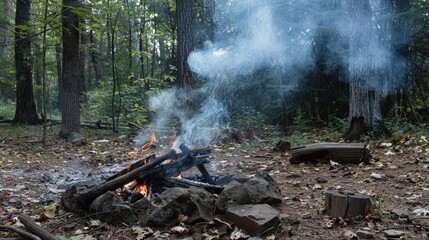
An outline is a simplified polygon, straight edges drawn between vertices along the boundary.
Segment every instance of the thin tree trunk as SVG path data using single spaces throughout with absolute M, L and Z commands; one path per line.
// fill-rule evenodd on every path
M 14 122 L 33 124 L 40 123 L 37 114 L 36 105 L 34 99 L 33 87 L 31 53 L 31 39 L 30 39 L 27 25 L 30 20 L 31 6 L 31 0 L 17 0 L 16 5 L 15 34 L 15 56 L 16 78 L 17 83 L 16 86 L 16 108 Z
M 57 75 L 58 87 L 57 106 L 60 111 L 62 110 L 63 103 L 62 105 L 63 97 L 62 98 L 63 91 L 62 72 L 62 49 L 62 44 L 60 43 L 56 45 L 56 57 Z
M 42 49 L 42 64 L 43 72 L 42 70 L 43 75 L 42 84 L 42 91 L 43 113 L 43 138 L 42 136 L 43 145 L 46 145 L 47 141 L 47 105 L 46 107 L 47 101 L 47 65 L 46 61 L 47 45 L 46 35 L 47 33 L 47 27 L 48 5 L 48 0 L 45 1 L 44 20 L 43 32 Z
M 64 138 L 68 137 L 72 132 L 80 133 L 80 105 L 79 101 L 80 97 L 79 90 L 79 81 L 80 67 L 79 60 L 80 56 L 79 51 L 79 18 L 77 14 L 72 11 L 73 8 L 78 6 L 79 0 L 63 0 L 62 14 L 63 32 L 62 30 L 63 48 L 63 62 L 62 66 L 63 71 L 62 84 L 63 89 L 62 98 L 62 122 L 60 136 Z
M 90 44 L 90 51 L 91 61 L 93 66 L 95 78 L 95 85 L 97 86 L 101 78 L 99 66 L 98 55 L 95 49 L 96 49 L 96 40 L 94 36 L 93 30 L 91 29 L 89 34 Z M 88 89 L 92 89 L 93 85 L 91 80 L 90 82 L 90 88 Z

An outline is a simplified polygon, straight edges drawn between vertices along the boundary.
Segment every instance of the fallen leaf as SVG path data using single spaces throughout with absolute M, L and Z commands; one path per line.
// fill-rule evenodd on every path
M 240 229 L 239 230 L 236 226 L 234 230 L 231 234 L 230 237 L 230 239 L 236 240 L 244 238 L 245 239 L 249 238 L 250 236 L 243 232 L 244 231 Z
M 143 227 L 145 228 L 139 227 L 132 227 L 133 232 L 137 234 L 136 240 L 141 240 L 147 238 L 149 236 L 153 235 L 154 232 L 153 231 L 150 227 Z
M 172 227 L 170 230 L 171 232 L 180 234 L 184 234 L 188 232 L 188 229 L 184 227 L 180 226 L 174 226 L 176 227 Z

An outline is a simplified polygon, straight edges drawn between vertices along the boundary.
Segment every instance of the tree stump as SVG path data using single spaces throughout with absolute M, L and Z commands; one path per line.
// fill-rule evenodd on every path
M 369 196 L 357 193 L 353 193 L 338 191 L 327 191 L 325 197 L 325 204 L 326 210 L 328 215 L 332 217 L 352 217 L 365 216 L 369 214 L 371 210 L 371 202 Z

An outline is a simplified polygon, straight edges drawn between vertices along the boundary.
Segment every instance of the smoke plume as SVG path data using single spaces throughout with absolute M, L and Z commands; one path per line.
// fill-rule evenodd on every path
M 212 140 L 211 129 L 227 127 L 228 109 L 233 107 L 254 106 L 269 106 L 272 102 L 285 97 L 292 91 L 302 89 L 310 73 L 315 69 L 317 51 L 315 50 L 322 38 L 327 47 L 323 55 L 327 66 L 326 71 L 339 66 L 346 69 L 350 58 L 348 51 L 349 34 L 351 26 L 344 4 L 340 1 L 314 0 L 217 0 L 214 19 L 217 29 L 214 40 L 205 42 L 203 49 L 197 49 L 189 55 L 188 62 L 196 80 L 201 87 L 196 90 L 195 101 L 199 109 L 191 119 L 187 119 L 184 113 L 183 93 L 178 89 L 173 89 L 153 97 L 150 102 L 150 108 L 157 113 L 153 127 L 167 126 L 172 119 L 178 119 L 181 127 L 181 135 L 178 141 L 201 146 L 205 146 Z M 392 56 L 389 44 L 390 28 L 374 23 L 375 31 L 379 31 L 381 41 L 374 40 L 370 46 L 375 68 L 385 72 L 384 79 L 369 79 L 361 86 L 387 94 L 402 84 L 395 81 L 389 72 L 392 64 Z M 379 7 L 381 1 L 372 2 L 373 9 Z M 342 80 L 347 81 L 347 76 Z

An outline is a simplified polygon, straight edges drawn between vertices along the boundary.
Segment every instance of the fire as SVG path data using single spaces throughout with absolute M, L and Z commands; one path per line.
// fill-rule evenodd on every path
M 122 190 L 129 189 L 133 190 L 133 191 L 141 193 L 144 197 L 148 196 L 148 187 L 146 183 L 146 182 L 141 183 L 143 184 L 137 185 L 137 180 L 134 180 L 128 183 L 123 186 Z
M 156 136 L 154 132 L 151 132 L 151 136 L 149 142 L 145 143 L 143 146 L 138 149 L 137 149 L 134 151 L 129 152 L 128 154 L 133 157 L 143 153 L 149 150 L 155 142 L 157 142 Z
M 140 192 L 142 195 L 146 197 L 148 194 L 148 187 L 145 181 L 144 183 L 139 185 L 135 187 L 134 191 L 136 192 Z

